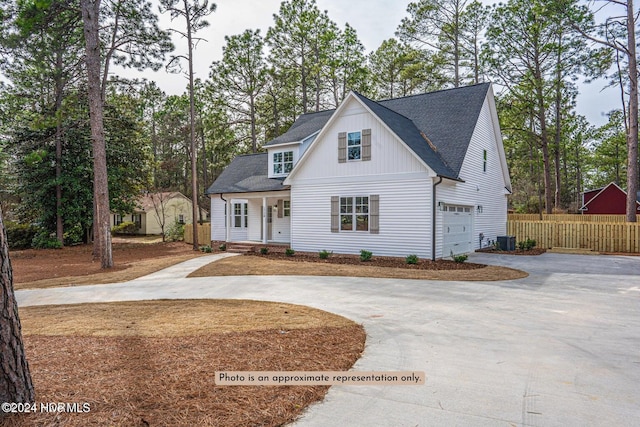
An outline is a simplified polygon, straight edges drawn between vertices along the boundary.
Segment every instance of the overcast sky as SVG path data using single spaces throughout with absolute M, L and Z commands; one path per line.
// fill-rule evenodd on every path
M 211 26 L 200 31 L 197 35 L 208 40 L 198 45 L 195 52 L 195 62 L 196 78 L 207 79 L 211 62 L 221 58 L 225 35 L 233 35 L 241 33 L 247 29 L 260 29 L 263 36 L 273 23 L 273 15 L 278 13 L 281 0 L 216 0 L 217 10 L 207 18 Z M 330 18 L 342 28 L 347 22 L 356 29 L 359 38 L 364 45 L 367 53 L 377 49 L 383 40 L 393 37 L 396 29 L 403 18 L 410 0 L 316 0 L 318 7 L 327 11 Z M 592 124 L 599 125 L 606 123 L 605 113 L 613 109 L 620 108 L 619 96 L 616 90 L 601 91 L 605 84 L 601 80 L 593 83 L 581 85 L 577 108 L 579 114 L 585 115 Z M 180 94 L 186 90 L 187 81 L 184 76 L 166 73 L 164 69 L 157 72 L 149 71 L 138 73 L 115 71 L 131 77 L 145 77 L 156 82 L 167 94 Z M 185 24 L 180 20 L 171 21 L 166 13 L 160 16 L 160 23 L 163 28 L 174 26 L 180 30 Z M 174 35 L 177 54 L 186 53 L 186 43 Z M 487 5 L 495 2 L 490 0 L 482 0 Z M 151 1 L 158 5 L 158 0 Z

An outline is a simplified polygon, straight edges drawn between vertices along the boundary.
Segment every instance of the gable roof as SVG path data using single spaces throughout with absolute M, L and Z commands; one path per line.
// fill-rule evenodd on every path
M 438 175 L 450 179 L 459 180 L 459 174 L 481 110 L 490 88 L 490 83 L 481 84 L 380 101 L 376 102 L 356 92 L 350 92 L 357 99 L 373 114 L 379 118 L 415 155 Z M 284 178 L 268 178 L 268 158 L 266 153 L 237 156 L 205 193 L 207 194 L 276 191 L 290 188 L 283 185 Z M 265 147 L 301 142 L 306 138 L 322 130 L 339 109 L 304 114 L 298 117 L 288 131 L 265 144 Z M 293 174 L 306 155 L 303 155 L 301 161 L 294 167 Z
M 415 124 L 416 128 L 423 132 L 435 146 L 449 168 L 458 176 L 487 93 L 490 87 L 490 82 L 476 85 L 444 90 L 382 101 L 378 103 L 408 118 Z
M 147 213 L 155 210 L 157 205 L 161 202 L 166 202 L 172 199 L 177 198 L 182 198 L 190 202 L 192 201 L 180 192 L 159 192 L 157 193 L 148 193 L 141 196 L 136 200 L 136 205 L 135 212 L 142 212 Z M 153 203 L 155 198 L 155 204 Z
M 619 192 L 623 194 L 626 199 L 627 192 L 620 187 L 613 181 L 604 187 L 599 188 L 590 190 L 583 191 L 583 201 L 586 194 L 595 193 L 593 192 L 597 193 L 591 197 L 578 211 L 588 211 L 588 205 L 599 196 L 606 193 L 610 187 L 615 189 Z M 636 203 L 640 208 L 640 191 L 638 191 L 636 195 Z
M 456 179 L 458 176 L 483 104 L 491 83 L 483 83 L 475 85 L 380 101 L 376 102 L 356 92 L 353 93 L 423 160 L 427 164 L 439 175 Z M 302 114 L 286 133 L 265 144 L 267 146 L 301 141 L 324 127 L 336 110 L 327 110 L 322 112 Z M 437 148 L 432 149 L 425 137 Z
M 411 150 L 439 175 L 449 178 L 456 179 L 457 175 L 446 163 L 437 151 L 432 148 L 429 142 L 425 139 L 425 135 L 419 130 L 411 119 L 392 110 L 385 106 L 381 103 L 377 103 L 356 92 L 353 93 L 403 141 L 408 145 Z
M 289 189 L 282 184 L 284 178 L 268 178 L 268 160 L 267 153 L 257 153 L 259 154 L 239 155 L 226 167 L 222 173 L 209 188 L 205 194 L 239 193 L 254 192 L 275 191 Z

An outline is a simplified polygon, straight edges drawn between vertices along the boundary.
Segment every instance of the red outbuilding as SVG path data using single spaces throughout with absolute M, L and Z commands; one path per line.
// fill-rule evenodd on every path
M 604 214 L 613 215 L 617 214 L 622 215 L 626 214 L 626 201 L 627 193 L 613 182 L 604 187 L 583 192 L 583 205 L 579 210 L 584 214 Z M 640 214 L 640 192 L 637 197 L 636 205 L 637 210 Z

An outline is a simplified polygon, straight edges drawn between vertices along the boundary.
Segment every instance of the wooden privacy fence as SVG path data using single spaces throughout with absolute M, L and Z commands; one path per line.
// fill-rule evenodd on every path
M 640 223 L 633 223 L 556 221 L 517 221 L 509 219 L 507 223 L 507 234 L 515 236 L 517 242 L 530 238 L 536 240 L 537 246 L 545 248 L 557 247 L 579 249 L 589 249 L 600 252 L 611 252 L 640 253 Z
M 209 223 L 197 224 L 198 237 L 198 241 L 200 245 L 210 245 L 211 241 L 211 224 Z M 193 224 L 185 224 L 184 229 L 184 242 L 191 244 L 193 243 Z
M 616 223 L 622 223 L 626 222 L 626 215 L 592 215 L 570 214 L 542 214 L 542 221 L 569 222 L 593 222 Z M 540 214 L 508 214 L 508 219 L 516 221 L 540 221 Z

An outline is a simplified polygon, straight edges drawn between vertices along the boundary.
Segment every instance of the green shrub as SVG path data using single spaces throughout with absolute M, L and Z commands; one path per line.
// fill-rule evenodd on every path
M 260 249 L 260 254 L 265 255 L 267 255 L 269 250 L 268 247 L 263 247 L 261 248 Z
M 212 251 L 212 250 L 211 246 L 208 245 L 204 245 L 199 247 L 200 251 L 206 253 L 211 253 Z
M 224 243 L 219 246 L 219 250 L 224 251 L 226 251 L 227 247 L 226 248 L 226 243 Z
M 536 246 L 537 242 L 535 240 L 531 239 L 526 239 L 528 240 L 521 241 L 517 243 L 518 248 L 522 251 L 527 251 L 532 249 Z
M 286 248 L 285 253 L 286 256 L 290 257 L 294 255 L 296 251 L 291 248 Z
M 165 234 L 165 241 L 184 241 L 184 225 L 177 221 L 176 221 L 166 229 Z
M 61 242 L 56 238 L 54 234 L 51 234 L 44 230 L 35 235 L 32 241 L 32 247 L 39 249 L 58 249 L 62 247 Z
M 64 242 L 65 245 L 70 246 L 79 244 L 83 243 L 84 235 L 84 230 L 80 224 L 76 224 L 75 226 L 65 229 L 63 236 Z
M 407 264 L 417 264 L 419 260 L 418 256 L 414 254 L 413 254 L 406 256 L 405 260 Z
M 11 249 L 27 249 L 32 247 L 32 242 L 38 231 L 38 227 L 34 225 L 24 224 L 20 224 L 13 222 L 6 222 L 5 225 L 9 247 Z
M 455 263 L 464 263 L 468 258 L 469 257 L 465 254 L 460 254 L 462 255 L 456 255 L 452 257 Z
M 125 221 L 120 224 L 113 227 L 112 228 L 111 230 L 113 234 L 134 234 L 137 229 L 137 227 L 135 223 L 130 221 Z
M 363 262 L 371 261 L 373 253 L 369 251 L 363 249 L 363 250 L 360 251 L 360 260 Z
M 323 250 L 319 252 L 319 255 L 320 259 L 328 259 L 333 253 L 334 252 L 330 251 Z

